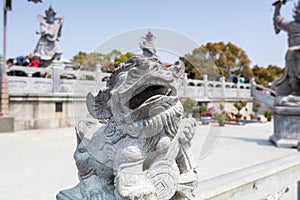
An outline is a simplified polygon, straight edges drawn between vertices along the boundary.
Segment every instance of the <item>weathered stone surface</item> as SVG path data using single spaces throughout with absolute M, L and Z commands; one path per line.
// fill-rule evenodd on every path
M 300 108 L 298 107 L 290 107 L 276 106 L 274 112 L 274 133 L 270 138 L 270 139 L 276 146 L 285 148 L 296 147 L 297 147 L 297 144 L 300 139 L 300 126 L 299 122 L 300 118 Z
M 195 190 L 197 186 L 197 176 L 192 156 L 190 150 L 190 142 L 194 136 L 196 123 L 193 119 L 183 119 L 183 109 L 178 97 L 177 90 L 184 75 L 184 67 L 182 63 L 178 62 L 169 67 L 164 66 L 158 59 L 151 57 L 136 56 L 129 59 L 125 64 L 121 64 L 112 74 L 109 79 L 106 90 L 99 92 L 95 98 L 91 93 L 87 97 L 87 106 L 90 114 L 97 120 L 93 121 L 81 121 L 76 126 L 78 145 L 74 155 L 79 174 L 80 183 L 74 187 L 60 192 L 57 196 L 57 200 L 85 199 L 193 199 Z
M 42 128 L 50 128 L 67 127 L 74 126 L 74 113 L 73 106 L 77 106 L 81 105 L 83 108 L 85 104 L 85 98 L 68 95 L 50 94 L 15 94 L 10 96 L 10 102 L 9 111 L 12 117 L 14 115 L 14 126 L 15 130 L 41 129 Z M 56 103 L 61 103 L 63 108 L 62 112 L 56 112 Z
M 275 106 L 282 106 L 295 107 L 299 107 L 300 105 L 300 96 L 289 95 L 287 96 L 277 96 L 275 99 Z M 293 110 L 289 111 L 292 112 L 292 111 Z
M 300 1 L 298 1 L 298 5 L 294 10 L 294 20 L 292 21 L 284 19 L 280 14 L 280 10 L 282 5 L 285 1 L 279 1 L 275 6 L 273 21 L 276 34 L 278 34 L 282 30 L 287 32 L 288 38 L 288 48 L 285 59 L 285 70 L 283 76 L 278 79 L 274 81 L 273 86 L 275 88 L 277 95 L 285 96 L 290 94 L 295 95 L 300 95 L 300 81 L 299 83 L 300 76 L 299 65 L 300 53 L 299 48 L 300 50 L 300 37 L 299 33 L 300 21 Z
M 13 132 L 14 130 L 14 118 L 12 117 L 0 117 L 0 133 L 3 132 Z

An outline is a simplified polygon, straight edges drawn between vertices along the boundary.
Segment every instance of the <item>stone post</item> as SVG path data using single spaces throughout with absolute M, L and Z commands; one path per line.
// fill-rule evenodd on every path
M 8 86 L 8 81 L 6 73 L 5 61 L 3 57 L 3 66 L 1 63 L 2 69 L 1 75 L 2 73 L 1 80 L 1 86 L 0 90 L 1 94 L 0 111 L 0 116 L 1 116 L 5 117 L 9 115 L 9 103 Z
M 204 97 L 207 98 L 208 98 L 208 75 L 206 74 L 205 73 L 203 77 L 204 85 Z
M 226 92 L 226 86 L 225 79 L 222 79 L 222 96 L 225 100 Z
M 55 62 L 52 62 L 52 71 L 53 87 L 52 92 L 54 93 L 58 93 L 59 91 L 60 78 L 59 75 L 59 63 Z
M 236 85 L 237 89 L 236 87 L 237 91 L 237 97 L 240 97 L 240 85 L 241 87 L 240 82 L 238 77 L 238 81 Z
M 27 72 L 27 77 L 30 77 L 31 78 L 33 74 L 33 73 L 34 72 L 31 71 Z
M 3 36 L 3 56 L 0 65 L 0 132 L 13 132 L 14 130 L 14 119 L 13 117 L 9 117 L 9 102 L 8 85 L 8 81 L 6 71 L 6 37 L 7 17 L 7 9 L 10 10 L 6 7 L 2 10 L 4 10 L 4 15 Z
M 105 88 L 105 86 L 103 82 L 102 81 L 101 73 L 102 73 L 101 69 L 101 65 L 99 64 L 97 64 L 96 67 L 96 78 L 95 76 L 96 80 L 95 79 L 96 83 L 96 91 L 98 91 L 103 88 Z
M 250 94 L 252 98 L 254 96 L 255 84 L 255 78 L 252 78 L 250 82 L 251 86 L 250 85 L 251 89 L 250 87 L 251 94 Z
M 8 87 L 8 83 L 6 71 L 6 36 L 7 18 L 7 11 L 8 10 L 4 9 L 4 16 L 3 35 L 3 55 L 1 69 L 1 80 L 0 84 L 1 84 L 0 90 L 1 95 L 0 100 L 0 116 L 8 116 L 9 112 L 9 104 Z

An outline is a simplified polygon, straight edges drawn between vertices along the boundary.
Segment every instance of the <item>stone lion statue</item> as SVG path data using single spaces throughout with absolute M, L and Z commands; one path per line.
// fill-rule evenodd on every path
M 148 200 L 157 199 L 194 199 L 197 185 L 197 176 L 190 149 L 191 141 L 195 132 L 195 121 L 191 118 L 183 118 L 183 109 L 178 97 L 177 90 L 184 75 L 184 65 L 180 61 L 168 67 L 157 59 L 141 56 L 134 56 L 113 71 L 107 83 L 107 89 L 100 92 L 94 97 L 90 92 L 87 97 L 87 107 L 90 114 L 96 119 L 96 123 L 81 121 L 76 127 L 78 145 L 74 155 L 76 162 L 80 182 L 73 188 L 59 192 L 56 198 L 60 200 L 81 199 L 118 199 L 144 199 Z M 86 137 L 87 133 L 92 133 L 90 138 Z

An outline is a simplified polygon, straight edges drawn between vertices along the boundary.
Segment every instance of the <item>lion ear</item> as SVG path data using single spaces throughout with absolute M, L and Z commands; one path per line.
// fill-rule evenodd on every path
M 90 92 L 89 92 L 86 99 L 86 104 L 90 115 L 95 118 L 99 120 L 108 119 L 112 116 L 111 110 L 109 104 L 108 106 L 108 102 L 110 98 L 110 92 L 107 90 L 103 90 L 105 91 L 99 91 L 99 92 L 95 98 Z

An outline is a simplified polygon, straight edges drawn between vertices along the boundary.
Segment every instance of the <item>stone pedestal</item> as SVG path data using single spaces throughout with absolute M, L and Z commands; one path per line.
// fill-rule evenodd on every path
M 274 110 L 274 133 L 270 138 L 270 139 L 277 147 L 286 148 L 291 148 L 295 147 L 296 149 L 299 139 L 300 141 L 300 108 L 298 107 L 276 106 Z
M 9 132 L 13 132 L 14 130 L 14 118 L 12 117 L 0 117 L 0 133 Z

